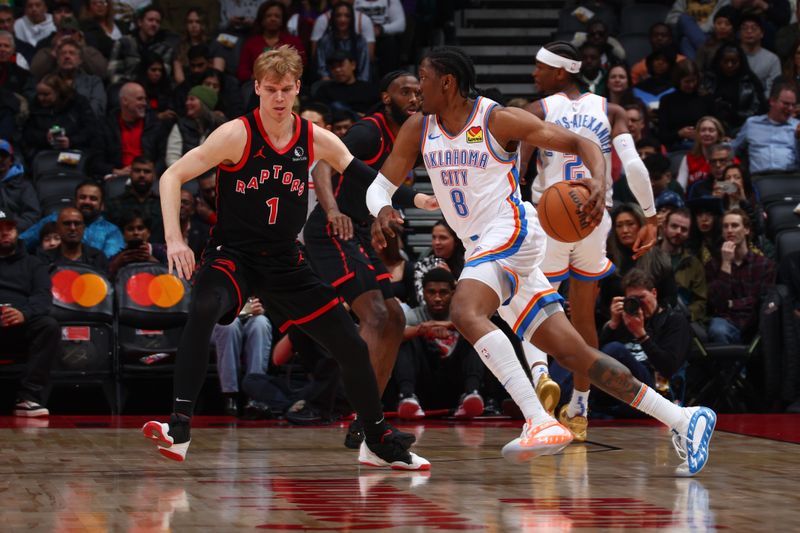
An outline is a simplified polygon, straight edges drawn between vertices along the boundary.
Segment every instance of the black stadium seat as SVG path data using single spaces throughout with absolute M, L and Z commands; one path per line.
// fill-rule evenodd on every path
M 778 262 L 788 255 L 794 252 L 800 251 L 800 229 L 788 229 L 779 232 L 775 238 L 776 252 L 776 258 Z
M 800 228 L 800 215 L 793 212 L 798 203 L 795 202 L 776 202 L 766 207 L 767 223 L 767 231 L 768 237 L 774 239 L 779 232 L 784 230 Z
M 648 34 L 651 26 L 658 22 L 664 22 L 670 9 L 668 6 L 661 4 L 642 4 L 627 5 L 621 10 L 619 34 L 640 33 Z
M 777 202 L 791 202 L 800 203 L 800 175 L 792 174 L 787 174 L 783 175 L 765 175 L 754 180 L 753 184 L 758 196 L 759 201 L 764 207 Z
M 626 54 L 626 63 L 631 66 L 643 59 L 651 52 L 651 47 L 648 35 L 643 33 L 627 33 L 619 36 L 618 40 L 625 50 Z

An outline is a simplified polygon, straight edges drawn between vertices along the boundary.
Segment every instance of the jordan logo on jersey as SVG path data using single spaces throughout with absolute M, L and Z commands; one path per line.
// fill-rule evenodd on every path
M 255 154 L 253 156 L 254 159 L 259 157 L 265 159 L 267 159 L 266 158 L 263 152 L 265 147 L 261 147 L 261 149 Z
M 467 130 L 466 135 L 466 143 L 479 143 L 483 142 L 483 134 L 481 126 L 473 126 Z

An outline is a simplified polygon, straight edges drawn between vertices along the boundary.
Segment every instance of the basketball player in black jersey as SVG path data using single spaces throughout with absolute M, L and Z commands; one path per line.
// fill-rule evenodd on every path
M 365 195 L 371 181 L 353 179 L 340 173 L 333 176 L 320 171 L 319 164 L 315 176 L 315 190 L 319 202 L 312 212 L 304 229 L 304 240 L 312 267 L 327 282 L 333 286 L 358 317 L 361 337 L 367 342 L 380 393 L 384 390 L 392 372 L 404 331 L 404 314 L 391 292 L 391 277 L 371 246 L 370 226 L 372 219 L 366 206 Z M 380 83 L 381 106 L 379 111 L 362 119 L 351 127 L 342 140 L 352 154 L 377 171 L 391 152 L 396 134 L 406 119 L 419 111 L 419 82 L 413 74 L 405 71 L 395 71 L 384 76 Z M 434 197 L 416 193 L 408 187 L 401 187 L 393 198 L 397 205 L 430 209 L 438 208 Z M 345 443 L 347 447 L 358 448 L 363 438 L 360 419 L 351 424 Z M 413 435 L 401 433 L 397 436 L 410 446 L 413 442 Z
M 180 277 L 188 280 L 194 272 L 194 255 L 183 240 L 178 223 L 180 185 L 217 166 L 217 221 L 195 280 L 189 317 L 178 348 L 174 380 L 174 410 L 169 423 L 149 422 L 142 428 L 146 437 L 155 441 L 162 456 L 183 461 L 190 441 L 190 419 L 207 370 L 210 338 L 215 323 L 230 323 L 239 312 L 247 295 L 257 295 L 273 321 L 283 332 L 292 325 L 299 328 L 329 351 L 341 366 L 346 395 L 364 424 L 365 442 L 360 446 L 359 461 L 363 464 L 411 470 L 427 470 L 431 463 L 405 449 L 383 417 L 376 379 L 369 362 L 368 349 L 334 291 L 321 283 L 300 254 L 295 239 L 306 220 L 308 168 L 316 158 L 327 161 L 333 168 L 354 179 L 368 180 L 374 171 L 352 156 L 337 137 L 292 113 L 292 105 L 299 91 L 303 65 L 297 52 L 287 45 L 261 54 L 254 64 L 255 92 L 260 98 L 259 108 L 238 119 L 223 124 L 200 145 L 171 166 L 162 177 L 160 187 L 170 270 L 175 269 Z

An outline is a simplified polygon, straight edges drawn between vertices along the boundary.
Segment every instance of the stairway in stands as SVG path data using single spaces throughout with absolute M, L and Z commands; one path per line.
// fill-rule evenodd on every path
M 519 96 L 531 98 L 533 90 L 531 74 L 535 55 L 541 45 L 549 42 L 558 25 L 558 11 L 564 6 L 564 1 L 544 0 L 482 0 L 473 7 L 464 8 L 456 17 L 456 42 L 474 59 L 477 76 L 477 86 L 482 89 L 493 87 L 498 89 L 508 98 Z
M 541 45 L 549 42 L 558 25 L 558 11 L 564 6 L 564 1 L 544 0 L 474 0 L 456 14 L 456 43 L 474 60 L 477 76 L 477 87 L 481 89 L 496 88 L 508 98 L 517 97 L 531 98 L 533 91 L 532 73 L 535 55 Z M 407 237 L 408 243 L 413 251 L 418 254 L 430 249 L 430 230 L 437 219 L 441 218 L 441 212 L 428 212 L 416 209 L 406 209 L 405 214 L 410 231 Z M 418 191 L 432 194 L 432 188 L 424 167 L 415 170 L 415 187 Z

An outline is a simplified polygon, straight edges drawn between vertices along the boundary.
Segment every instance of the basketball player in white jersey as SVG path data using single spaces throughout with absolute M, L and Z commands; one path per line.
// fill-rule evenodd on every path
M 593 141 L 601 148 L 605 160 L 606 189 L 605 206 L 610 209 L 612 205 L 611 160 L 612 144 L 622 162 L 630 188 L 646 215 L 648 223 L 643 226 L 634 245 L 635 259 L 655 245 L 657 233 L 657 219 L 652 190 L 647 170 L 639 157 L 627 126 L 627 117 L 623 108 L 615 104 L 609 104 L 604 97 L 590 93 L 582 93 L 577 82 L 581 65 L 578 52 L 570 43 L 556 42 L 546 45 L 537 52 L 534 76 L 539 92 L 550 96 L 529 105 L 527 109 L 544 121 L 561 126 Z M 606 255 L 606 241 L 612 224 L 607 211 L 600 225 L 589 235 L 577 243 L 563 243 L 548 237 L 547 250 L 541 268 L 556 291 L 562 281 L 570 277 L 569 295 L 571 322 L 586 342 L 598 349 L 598 338 L 594 315 L 599 280 L 613 273 L 615 268 Z M 576 155 L 541 149 L 537 159 L 538 173 L 532 188 L 532 202 L 535 206 L 547 187 L 564 180 L 577 180 L 590 177 L 588 169 Z M 571 401 L 559 411 L 559 420 L 572 431 L 577 442 L 586 441 L 588 401 L 590 382 L 587 376 L 575 375 Z M 559 386 L 549 378 L 546 353 L 523 341 L 523 346 L 537 393 L 546 409 L 555 409 L 560 397 Z M 526 145 L 522 152 L 523 162 L 529 157 L 534 148 Z
M 394 148 L 367 192 L 367 206 L 377 218 L 372 235 L 379 246 L 385 246 L 384 234 L 393 237 L 403 223 L 400 214 L 391 207 L 391 197 L 421 152 L 444 217 L 462 240 L 466 248 L 466 262 L 453 298 L 451 320 L 518 404 L 526 419 L 521 436 L 506 444 L 502 454 L 513 461 L 556 452 L 572 441 L 572 434 L 544 410 L 507 337 L 488 319 L 497 309 L 518 335 L 554 356 L 557 361 L 572 372 L 590 376 L 591 382 L 611 395 L 656 418 L 673 430 L 676 450 L 683 461 L 676 473 L 691 476 L 701 470 L 708 460 L 708 446 L 717 419 L 713 411 L 705 407 L 680 408 L 634 378 L 625 366 L 588 345 L 565 317 L 557 292 L 553 290 L 540 268 L 546 240 L 532 204 L 520 200 L 516 168 L 520 141 L 545 149 L 579 155 L 592 176 L 584 181 L 592 192 L 581 214 L 590 224 L 600 224 L 605 210 L 605 162 L 599 147 L 590 140 L 542 120 L 524 110 L 500 107 L 489 99 L 473 97 L 475 73 L 471 59 L 455 47 L 442 47 L 429 51 L 420 63 L 419 74 L 423 113 L 409 118 L 399 131 Z

